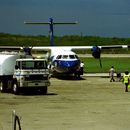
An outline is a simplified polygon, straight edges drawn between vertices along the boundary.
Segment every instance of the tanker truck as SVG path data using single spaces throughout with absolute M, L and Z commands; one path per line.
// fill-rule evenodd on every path
M 13 52 L 1 52 L 0 55 L 0 90 L 2 93 L 10 91 L 11 92 L 17 95 L 18 94 L 24 90 L 25 91 L 29 91 L 34 90 L 38 91 L 43 94 L 47 94 L 48 88 L 49 85 L 50 87 L 49 72 L 47 66 L 47 61 L 44 59 L 31 57 L 27 57 L 19 55 L 19 53 Z

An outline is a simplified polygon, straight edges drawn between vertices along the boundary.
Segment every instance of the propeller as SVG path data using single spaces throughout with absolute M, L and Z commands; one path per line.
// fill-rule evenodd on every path
M 102 69 L 101 57 L 100 59 L 101 53 L 101 49 L 97 46 L 93 46 L 92 51 L 92 55 L 95 59 L 99 59 L 100 66 Z
M 23 47 L 23 52 L 24 50 L 25 55 L 32 55 L 31 50 L 32 52 L 32 47 Z

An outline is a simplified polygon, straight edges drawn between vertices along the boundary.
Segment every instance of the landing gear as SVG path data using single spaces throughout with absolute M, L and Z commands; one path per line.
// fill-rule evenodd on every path
M 78 70 L 74 75 L 76 79 L 80 79 L 80 72 Z

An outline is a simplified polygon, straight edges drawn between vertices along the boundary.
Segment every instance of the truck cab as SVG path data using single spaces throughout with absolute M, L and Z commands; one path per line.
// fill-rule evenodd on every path
M 12 89 L 15 94 L 18 94 L 21 90 L 25 90 L 25 88 L 28 92 L 30 88 L 32 88 L 39 91 L 44 94 L 48 93 L 47 92 L 47 89 L 50 84 L 49 77 L 49 72 L 47 66 L 47 61 L 44 59 L 27 58 L 23 59 L 18 59 L 17 58 L 16 63 L 13 76 L 13 84 Z

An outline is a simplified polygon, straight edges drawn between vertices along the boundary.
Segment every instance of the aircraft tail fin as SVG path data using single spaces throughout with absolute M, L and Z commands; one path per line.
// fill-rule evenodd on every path
M 51 46 L 54 46 L 54 30 L 53 25 L 59 25 L 63 24 L 66 25 L 64 24 L 68 25 L 71 24 L 69 25 L 73 24 L 77 24 L 78 22 L 77 21 L 73 22 L 53 22 L 53 18 L 51 18 L 50 17 L 49 22 L 23 22 L 26 24 L 39 25 L 49 25 L 50 27 L 49 34 L 50 38 L 50 42 Z

